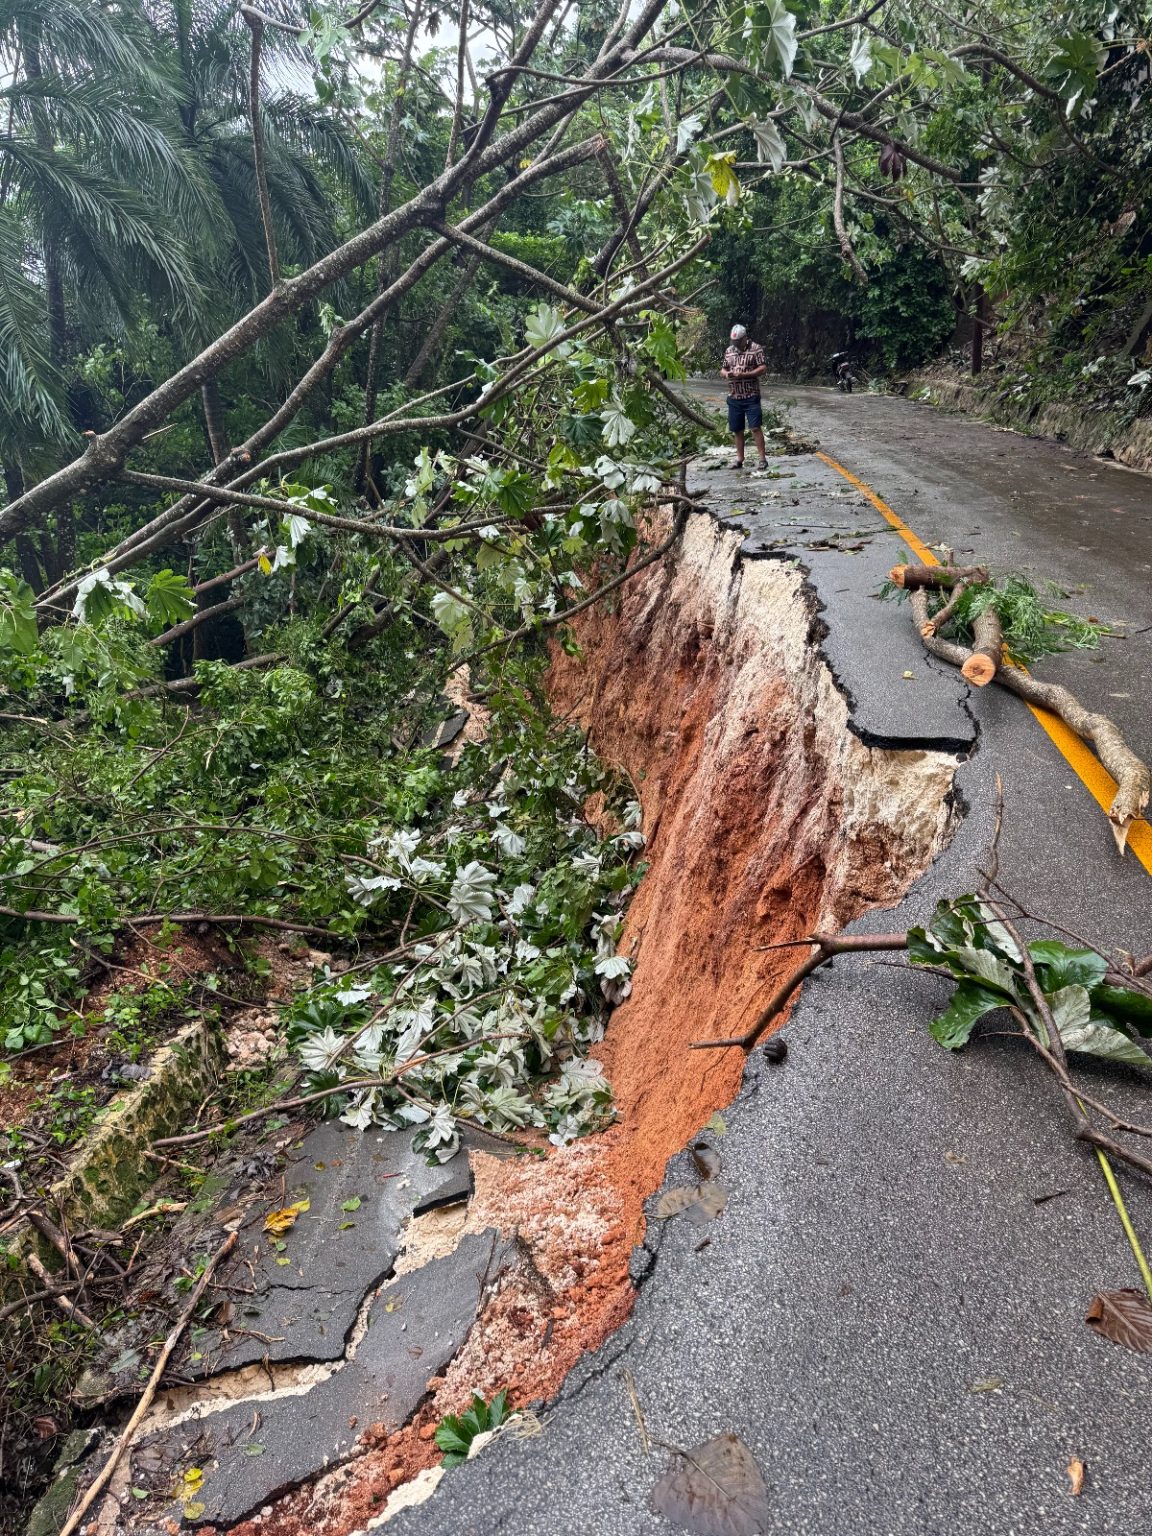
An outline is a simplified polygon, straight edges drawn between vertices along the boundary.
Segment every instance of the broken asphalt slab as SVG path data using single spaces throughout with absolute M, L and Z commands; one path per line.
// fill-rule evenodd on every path
M 307 1200 L 308 1207 L 281 1238 L 263 1230 L 270 1207 L 255 1209 L 242 1226 L 239 1250 L 222 1284 L 235 1289 L 228 1326 L 199 1340 L 191 1374 L 198 1378 L 259 1361 L 335 1360 L 343 1354 L 345 1341 L 365 1294 L 389 1274 L 402 1245 L 402 1229 L 411 1216 L 446 1200 L 464 1198 L 471 1187 L 467 1155 L 430 1168 L 422 1154 L 412 1151 L 413 1132 L 368 1131 L 358 1135 L 334 1120 L 310 1132 L 284 1172 L 285 1206 Z
M 705 500 L 717 522 L 746 534 L 740 557 L 794 559 L 803 567 L 820 613 L 835 608 L 839 622 L 825 625 L 820 649 L 850 706 L 850 728 L 867 746 L 966 753 L 974 748 L 978 732 L 967 704 L 970 688 L 954 669 L 934 662 L 926 654 L 900 600 L 877 602 L 892 566 L 904 558 L 904 543 L 879 512 L 835 470 L 812 455 L 773 459 L 768 475 L 789 474 L 784 482 L 727 467 L 727 460 L 697 461 L 689 469 L 688 492 Z
M 139 1441 L 133 1451 L 133 1485 L 159 1492 L 182 1485 L 190 1491 L 186 1502 L 172 1506 L 167 1517 L 199 1524 L 229 1525 L 260 1508 L 275 1495 L 349 1458 L 368 1426 L 379 1423 L 391 1432 L 406 1423 L 426 1393 L 428 1382 L 456 1355 L 474 1322 L 484 1290 L 500 1275 L 515 1247 L 493 1230 L 464 1236 L 453 1252 L 402 1276 L 383 1289 L 371 1307 L 363 1335 L 333 1372 L 300 1388 L 291 1385 L 262 1396 L 259 1387 L 226 1406 L 210 1403 L 176 1426 Z M 183 1476 L 188 1470 L 200 1473 L 189 1483 Z
M 192 1257 L 218 1245 L 220 1231 L 237 1225 L 241 1234 L 236 1255 L 216 1281 L 224 1323 L 196 1334 L 180 1369 L 186 1380 L 195 1381 L 257 1363 L 326 1362 L 340 1359 L 365 1296 L 392 1272 L 409 1218 L 439 1205 L 465 1200 L 471 1191 L 471 1168 L 466 1150 L 447 1163 L 429 1166 L 423 1154 L 413 1151 L 414 1130 L 353 1132 L 335 1120 L 320 1124 L 289 1151 L 282 1174 L 266 1172 L 253 1183 L 243 1165 L 213 1179 L 218 1186 L 212 1211 L 191 1209 L 172 1229 L 167 1252 Z M 86 1372 L 80 1390 L 93 1398 L 138 1390 L 140 1365 L 152 1325 L 145 1319 L 118 1332 L 104 1359 Z M 275 1209 L 305 1201 L 308 1205 L 281 1236 L 264 1231 L 265 1220 Z

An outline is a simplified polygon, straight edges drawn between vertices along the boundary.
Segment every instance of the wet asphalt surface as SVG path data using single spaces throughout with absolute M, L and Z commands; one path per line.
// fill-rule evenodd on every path
M 771 1491 L 771 1531 L 797 1536 L 1141 1536 L 1152 1529 L 1147 1423 L 1152 1361 L 1099 1340 L 1081 1320 L 1093 1292 L 1140 1281 L 1092 1154 L 1071 1142 L 1067 1116 L 1040 1064 L 1004 1039 L 983 1039 L 959 1055 L 939 1050 L 923 1027 L 948 994 L 943 981 L 854 959 L 812 977 L 787 1026 L 788 1062 L 771 1067 L 755 1054 L 718 1146 L 730 1201 L 706 1248 L 691 1223 L 653 1221 L 635 1267 L 641 1283 L 633 1319 L 574 1372 L 535 1440 L 504 1439 L 447 1479 L 432 1502 L 389 1523 L 396 1536 L 657 1536 L 675 1529 L 647 1506 L 667 1452 L 644 1453 L 622 1371 L 630 1371 L 652 1439 L 689 1448 L 725 1430 L 740 1434 L 757 1458 Z M 976 693 L 921 652 L 905 612 L 873 596 L 904 546 L 828 466 L 808 456 L 772 461 L 780 479 L 698 469 L 695 482 L 726 520 L 747 530 L 746 556 L 800 559 L 810 575 L 828 632 L 822 646 L 867 741 L 959 751 L 957 786 L 966 814 L 950 845 L 895 913 L 873 913 L 857 927 L 883 931 L 926 919 L 938 898 L 974 888 L 988 853 L 997 771 L 1005 781 L 1000 876 L 1017 899 L 1101 943 L 1152 950 L 1152 880 L 1132 857 L 1118 859 L 1103 813 L 1020 702 L 992 687 Z M 1067 605 L 1126 626 L 1098 655 L 1061 658 L 1042 667 L 1118 720 L 1141 756 L 1152 754 L 1147 694 L 1152 618 L 1152 479 L 899 399 L 785 387 L 791 424 L 880 494 L 925 542 L 1064 584 Z M 1152 1190 L 1123 1179 L 1136 1229 L 1152 1239 Z M 1138 1104 L 1133 1079 L 1101 1068 L 1099 1083 L 1119 1103 Z M 1070 1498 L 1065 1468 L 1074 1456 L 1088 1466 L 1083 1495 Z M 686 1153 L 669 1168 L 673 1183 L 688 1177 Z

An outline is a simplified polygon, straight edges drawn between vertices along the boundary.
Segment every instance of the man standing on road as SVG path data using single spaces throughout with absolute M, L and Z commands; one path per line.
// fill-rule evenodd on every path
M 759 379 L 766 371 L 765 354 L 760 344 L 752 342 L 744 326 L 737 324 L 730 331 L 731 344 L 725 352 L 721 374 L 729 382 L 727 404 L 729 428 L 734 434 L 736 457 L 733 469 L 743 469 L 746 428 L 751 430 L 759 455 L 759 469 L 767 469 L 767 464 L 762 426 L 762 410 Z

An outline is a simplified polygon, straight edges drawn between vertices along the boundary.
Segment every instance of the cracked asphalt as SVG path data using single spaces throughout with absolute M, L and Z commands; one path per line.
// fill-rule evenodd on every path
M 629 1371 L 653 1441 L 689 1447 L 725 1430 L 742 1436 L 771 1487 L 772 1533 L 812 1536 L 1133 1536 L 1152 1528 L 1146 1421 L 1152 1362 L 1099 1340 L 1082 1322 L 1093 1291 L 1140 1282 L 1093 1156 L 1070 1139 L 1068 1118 L 1040 1064 L 1005 1039 L 985 1038 L 958 1056 L 940 1051 L 923 1028 L 947 992 L 941 980 L 854 958 L 811 978 L 787 1026 L 788 1061 L 773 1067 L 754 1054 L 717 1146 L 730 1201 L 707 1246 L 688 1221 L 651 1222 L 632 1320 L 574 1372 L 536 1439 L 505 1438 L 446 1479 L 433 1501 L 390 1522 L 396 1536 L 660 1536 L 673 1530 L 646 1502 L 668 1453 L 645 1455 L 623 1373 Z M 1105 819 L 1082 783 L 1020 702 L 992 687 L 975 693 L 920 651 L 905 612 L 872 596 L 902 547 L 873 512 L 844 495 L 836 471 L 809 457 L 773 461 L 795 476 L 769 480 L 699 471 L 718 515 L 747 529 L 746 556 L 800 559 L 810 574 L 827 631 L 821 645 L 852 706 L 853 728 L 873 743 L 951 747 L 965 753 L 956 782 L 966 813 L 950 845 L 894 913 L 871 913 L 857 928 L 889 929 L 927 918 L 936 900 L 974 887 L 990 844 L 995 774 L 1005 782 L 1000 877 L 1020 902 L 1103 944 L 1152 949 L 1152 880 L 1134 858 L 1118 859 Z M 1138 753 L 1152 754 L 1146 698 L 1152 625 L 1152 480 L 900 399 L 785 387 L 792 424 L 875 490 L 926 543 L 1059 582 L 1072 594 L 1061 602 L 1125 627 L 1098 655 L 1069 656 L 1043 666 L 1121 724 Z M 1136 1229 L 1152 1235 L 1152 1191 L 1123 1179 Z M 1065 1466 L 1075 1456 L 1088 1466 L 1083 1496 L 1070 1498 Z M 1100 1069 L 1113 1099 L 1135 1102 L 1131 1078 Z M 812 548 L 817 520 L 859 549 Z M 689 1177 L 685 1153 L 669 1169 L 673 1182 Z M 719 402 L 720 386 L 699 384 L 697 397 Z

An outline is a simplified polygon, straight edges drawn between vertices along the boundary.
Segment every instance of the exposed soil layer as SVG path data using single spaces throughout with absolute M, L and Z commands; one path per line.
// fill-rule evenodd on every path
M 740 539 L 700 516 L 691 521 L 678 555 L 623 588 L 617 609 L 581 616 L 579 657 L 557 655 L 549 680 L 554 707 L 585 725 L 598 755 L 631 775 L 641 799 L 649 869 L 630 908 L 621 951 L 635 959 L 633 994 L 614 1014 L 601 1055 L 617 1096 L 618 1120 L 606 1133 L 535 1159 L 508 1161 L 475 1154 L 476 1191 L 461 1231 L 494 1225 L 520 1235 L 521 1258 L 495 1286 L 479 1322 L 411 1425 L 391 1436 L 369 1430 L 364 1455 L 234 1529 L 237 1536 L 342 1536 L 378 1517 L 392 1488 L 439 1458 L 431 1434 L 442 1415 L 463 1408 L 472 1389 L 489 1397 L 506 1387 L 514 1406 L 552 1398 L 579 1357 L 599 1346 L 628 1316 L 633 1300 L 628 1258 L 644 1231 L 644 1202 L 662 1182 L 666 1162 L 740 1089 L 742 1054 L 691 1052 L 690 1041 L 744 1029 L 794 956 L 756 947 L 847 922 L 870 906 L 894 903 L 941 845 L 948 832 L 953 757 L 866 747 L 848 730 L 848 710 L 818 652 L 810 602 L 797 570 L 775 562 L 738 560 Z

